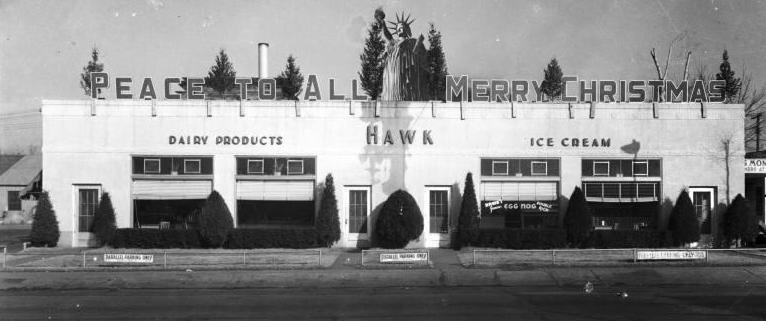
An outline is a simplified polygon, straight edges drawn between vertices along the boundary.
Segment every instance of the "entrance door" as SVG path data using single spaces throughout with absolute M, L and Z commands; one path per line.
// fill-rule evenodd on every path
M 368 242 L 370 233 L 369 218 L 371 210 L 371 203 L 370 199 L 371 189 L 369 186 L 347 186 L 344 195 L 344 203 L 345 218 L 343 222 L 343 230 L 346 235 L 346 242 L 348 246 L 358 246 L 361 241 Z
M 711 187 L 693 187 L 689 189 L 690 197 L 694 206 L 697 217 L 701 224 L 700 232 L 703 234 L 711 234 L 711 223 L 713 207 L 714 206 L 713 202 L 715 199 L 715 194 L 714 196 L 715 189 Z
M 428 221 L 427 228 L 427 238 L 426 247 L 432 247 L 449 246 L 450 236 L 449 211 L 450 187 L 426 187 L 425 208 L 427 212 Z

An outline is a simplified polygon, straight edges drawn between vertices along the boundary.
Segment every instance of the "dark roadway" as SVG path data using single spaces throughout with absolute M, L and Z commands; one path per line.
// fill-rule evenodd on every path
M 757 287 L 741 284 L 722 288 L 710 286 L 612 288 L 596 287 L 593 293 L 587 295 L 581 288 L 565 287 L 444 287 L 388 288 L 300 289 L 131 290 L 69 290 L 65 291 L 35 290 L 0 291 L 0 320 L 7 320 L 303 320 L 569 320 L 766 320 L 766 287 Z M 623 299 L 618 293 L 624 290 L 629 296 Z

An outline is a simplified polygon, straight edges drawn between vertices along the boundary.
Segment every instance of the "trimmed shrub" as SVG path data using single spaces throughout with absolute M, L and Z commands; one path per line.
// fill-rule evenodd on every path
M 196 230 L 169 230 L 143 229 L 125 228 L 123 229 L 116 229 L 111 244 L 114 248 L 181 248 L 185 249 L 196 248 L 201 248 L 201 241 L 199 232 Z
M 560 229 L 480 229 L 477 238 L 474 244 L 475 246 L 486 247 L 512 249 L 552 249 L 565 247 L 567 243 L 565 230 Z
M 686 190 L 683 190 L 679 195 L 674 206 L 669 219 L 668 230 L 672 232 L 672 236 L 674 245 L 686 245 L 686 244 L 699 241 L 700 235 L 700 225 L 691 200 Z
M 54 209 L 52 207 L 47 191 L 43 191 L 39 197 L 37 206 L 34 215 L 30 235 L 31 245 L 37 247 L 47 246 L 48 247 L 54 247 L 56 246 L 60 236 L 59 228 Z
M 464 191 L 462 198 L 461 207 L 458 219 L 458 233 L 457 240 L 455 243 L 455 248 L 459 249 L 463 246 L 468 246 L 475 243 L 480 233 L 479 229 L 480 215 L 471 172 L 466 175 Z
M 732 245 L 741 246 L 745 243 L 754 242 L 755 238 L 758 234 L 758 220 L 752 206 L 743 198 L 741 194 L 738 194 L 727 208 L 724 215 L 721 225 L 725 243 L 727 247 Z
M 383 205 L 376 221 L 375 232 L 379 246 L 386 248 L 403 248 L 411 241 L 419 237 L 424 229 L 423 218 L 417 203 L 411 195 L 404 190 L 398 190 L 390 195 Z
M 567 242 L 573 247 L 582 247 L 589 237 L 593 229 L 593 219 L 591 211 L 586 201 L 585 196 L 581 189 L 576 186 L 570 197 L 567 209 L 565 214 L 563 223 L 566 230 L 566 234 Z
M 325 181 L 325 187 L 323 192 L 317 220 L 316 227 L 319 243 L 323 246 L 329 247 L 340 239 L 340 227 L 337 203 L 333 179 L 332 174 L 327 174 Z
M 111 200 L 108 193 L 104 192 L 95 213 L 93 224 L 93 232 L 101 245 L 111 245 L 116 230 L 115 215 Z
M 233 220 L 230 212 L 225 202 L 219 193 L 213 190 L 207 199 L 200 218 L 200 235 L 205 246 L 215 248 L 222 247 L 227 238 L 228 234 L 233 228 Z
M 598 230 L 593 232 L 588 242 L 587 247 L 592 248 L 660 248 L 668 246 L 671 242 L 669 233 L 663 231 L 653 230 L 641 230 L 637 231 L 631 230 Z
M 323 245 L 319 243 L 320 236 L 317 230 L 312 228 L 294 228 L 290 229 L 280 228 L 268 228 L 258 229 L 255 228 L 251 229 L 235 229 L 230 232 L 225 246 L 226 248 L 235 249 L 270 248 L 290 248 L 294 249 L 311 248 Z

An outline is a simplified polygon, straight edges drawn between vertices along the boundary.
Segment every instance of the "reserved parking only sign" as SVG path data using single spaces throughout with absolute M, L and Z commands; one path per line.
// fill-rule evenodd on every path
M 381 263 L 401 263 L 424 262 L 428 262 L 428 252 L 423 252 L 411 253 L 404 252 L 402 253 L 382 253 L 379 258 Z
M 104 254 L 103 262 L 112 263 L 153 263 L 153 255 L 141 254 Z
M 640 250 L 636 252 L 636 259 L 639 260 L 695 260 L 706 259 L 707 255 L 706 256 L 707 252 L 703 250 Z

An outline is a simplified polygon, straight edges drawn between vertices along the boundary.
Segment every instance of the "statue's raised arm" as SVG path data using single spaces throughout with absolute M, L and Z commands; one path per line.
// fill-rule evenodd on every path
M 385 14 L 382 9 L 383 8 L 377 8 L 374 15 L 377 22 L 379 26 L 382 30 L 385 37 L 389 41 L 393 39 L 391 33 L 388 28 L 386 24 L 385 18 Z

